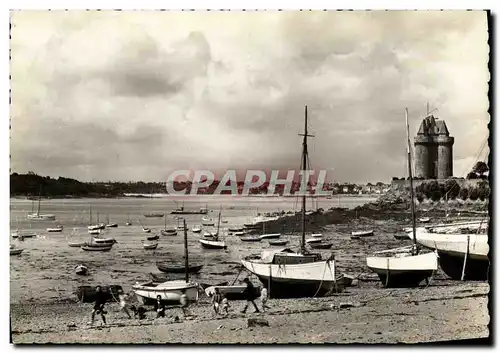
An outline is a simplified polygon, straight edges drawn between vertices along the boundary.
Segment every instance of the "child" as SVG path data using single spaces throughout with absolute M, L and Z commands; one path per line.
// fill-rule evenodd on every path
M 122 289 L 119 289 L 118 294 L 119 303 L 120 307 L 120 311 L 123 311 L 128 317 L 130 319 L 132 318 L 128 310 L 128 303 L 127 305 L 128 296 L 124 293 Z
M 154 307 L 157 313 L 157 318 L 164 317 L 165 317 L 165 304 L 161 301 L 161 297 L 159 294 L 157 297 L 157 300 Z
M 188 316 L 187 314 L 188 300 L 185 289 L 183 289 L 182 292 L 180 299 L 181 308 L 183 313 L 184 318 L 186 318 Z
M 224 316 L 227 316 L 228 314 L 229 304 L 228 299 L 224 296 L 222 296 L 222 311 Z
M 261 293 L 262 311 L 265 312 L 265 309 L 271 309 L 269 308 L 271 307 L 267 306 L 268 296 L 268 292 L 266 287 L 262 288 Z
M 219 312 L 219 308 L 222 301 L 222 297 L 220 293 L 219 288 L 215 287 L 215 292 L 212 298 L 212 302 L 215 314 L 216 316 Z

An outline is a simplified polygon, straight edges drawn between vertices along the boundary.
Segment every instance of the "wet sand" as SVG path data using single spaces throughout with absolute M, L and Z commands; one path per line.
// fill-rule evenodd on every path
M 485 283 L 451 281 L 439 270 L 428 288 L 414 289 L 383 289 L 375 275 L 366 268 L 365 257 L 375 251 L 409 245 L 411 240 L 398 240 L 394 237 L 410 220 L 374 220 L 366 218 L 353 219 L 348 223 L 327 226 L 321 233 L 335 244 L 331 250 L 321 251 L 327 256 L 333 252 L 337 261 L 337 271 L 357 277 L 355 285 L 340 295 L 327 298 L 292 300 L 270 300 L 271 310 L 266 314 L 259 314 L 269 320 L 270 327 L 246 328 L 246 318 L 256 314 L 239 314 L 245 302 L 234 302 L 230 318 L 214 320 L 208 298 L 201 298 L 200 302 L 192 307 L 193 318 L 180 323 L 173 323 L 173 316 L 181 316 L 178 308 L 172 309 L 171 318 L 142 322 L 124 319 L 116 304 L 109 305 L 108 328 L 88 328 L 91 305 L 78 303 L 74 292 L 78 285 L 119 284 L 128 292 L 136 281 L 149 280 L 149 272 L 157 272 L 155 261 L 183 261 L 183 239 L 180 233 L 177 237 L 160 237 L 158 250 L 144 251 L 140 242 L 145 238 L 137 220 L 139 214 L 158 210 L 165 205 L 157 200 L 127 199 L 122 200 L 100 200 L 92 208 L 101 214 L 101 221 L 109 211 L 111 221 L 119 223 L 119 228 L 108 230 L 106 236 L 113 236 L 118 242 L 109 253 L 89 253 L 67 245 L 68 241 L 87 240 L 86 228 L 89 200 L 51 200 L 45 212 L 57 214 L 58 219 L 65 227 L 63 233 L 46 233 L 43 228 L 50 226 L 51 222 L 35 222 L 30 225 L 42 235 L 38 238 L 28 239 L 18 245 L 26 249 L 19 257 L 10 257 L 10 278 L 11 322 L 14 343 L 44 342 L 105 343 L 163 343 L 167 342 L 228 343 L 352 342 L 367 343 L 420 342 L 487 337 L 489 320 L 487 307 L 489 286 Z M 203 250 L 197 241 L 201 236 L 188 232 L 190 262 L 205 263 L 203 270 L 191 279 L 204 283 L 215 283 L 234 280 L 240 268 L 241 257 L 272 247 L 265 241 L 258 243 L 244 243 L 235 236 L 227 236 L 228 251 Z M 256 204 L 236 204 L 223 212 L 223 218 L 229 222 L 220 225 L 224 228 L 245 222 L 255 215 Z M 11 211 L 12 218 L 18 218 L 31 207 L 29 201 L 20 202 L 16 200 Z M 374 228 L 375 236 L 359 240 L 350 239 L 350 231 Z M 164 227 L 164 219 L 146 219 L 142 216 L 141 221 L 155 232 Z M 260 212 L 270 212 L 286 206 L 264 201 L 258 204 Z M 83 277 L 74 274 L 73 269 L 78 264 L 84 264 L 90 268 L 90 275 Z M 282 237 L 289 239 L 292 247 L 299 244 L 299 236 L 289 234 Z M 200 216 L 186 216 L 190 225 L 199 224 Z M 351 303 L 354 307 L 337 310 L 339 302 Z M 129 215 L 134 225 L 130 227 L 123 226 Z M 69 236 L 73 228 L 77 228 L 81 236 Z M 176 225 L 173 217 L 168 215 L 167 224 Z M 20 228 L 29 228 L 26 221 L 20 221 Z M 77 326 L 68 328 L 72 322 Z M 216 217 L 216 211 L 209 216 Z M 260 282 L 252 278 L 256 285 Z

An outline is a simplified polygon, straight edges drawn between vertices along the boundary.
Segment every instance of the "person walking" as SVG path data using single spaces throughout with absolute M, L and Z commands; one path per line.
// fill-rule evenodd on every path
M 267 309 L 271 309 L 269 308 L 271 307 L 267 306 L 268 296 L 268 292 L 267 288 L 263 287 L 261 291 L 261 297 L 260 297 L 262 305 L 262 311 L 265 312 L 266 310 Z
M 188 316 L 188 312 L 187 309 L 189 304 L 185 289 L 182 289 L 182 293 L 180 298 L 180 302 L 181 308 L 184 318 L 184 319 Z
M 257 306 L 254 301 L 256 298 L 255 292 L 255 288 L 251 281 L 250 281 L 248 277 L 243 280 L 243 281 L 246 285 L 244 292 L 243 292 L 247 301 L 244 308 L 241 312 L 242 313 L 246 313 L 247 308 L 250 303 L 253 304 L 254 308 L 255 308 L 255 312 L 259 313 L 260 312 Z
M 132 319 L 132 317 L 129 312 L 128 309 L 128 295 L 126 295 L 122 289 L 119 289 L 118 292 L 118 296 L 120 308 L 120 311 L 124 312 L 128 317 L 130 319 Z
M 222 296 L 220 293 L 219 287 L 218 289 L 216 286 L 214 293 L 214 294 L 212 297 L 212 302 L 215 315 L 219 314 L 219 311 L 220 305 L 222 301 Z
M 95 301 L 91 316 L 91 323 L 89 324 L 93 325 L 94 324 L 95 314 L 100 314 L 101 317 L 104 324 L 105 325 L 106 325 L 106 321 L 105 314 L 108 313 L 104 310 L 104 306 L 107 300 L 107 295 L 102 291 L 101 286 L 97 286 L 96 288 Z

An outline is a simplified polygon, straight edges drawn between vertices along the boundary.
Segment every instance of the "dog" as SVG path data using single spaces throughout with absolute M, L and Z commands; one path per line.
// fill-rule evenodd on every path
M 141 306 L 137 307 L 133 305 L 129 307 L 134 314 L 134 318 L 139 318 L 137 319 L 141 320 L 146 318 L 146 310 L 145 308 Z

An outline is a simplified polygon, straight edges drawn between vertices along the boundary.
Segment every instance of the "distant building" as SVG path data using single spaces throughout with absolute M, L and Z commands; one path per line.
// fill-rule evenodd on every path
M 432 114 L 423 119 L 414 142 L 415 150 L 415 177 L 427 179 L 446 179 L 453 176 L 453 151 L 454 137 L 450 136 L 445 121 L 436 119 Z

